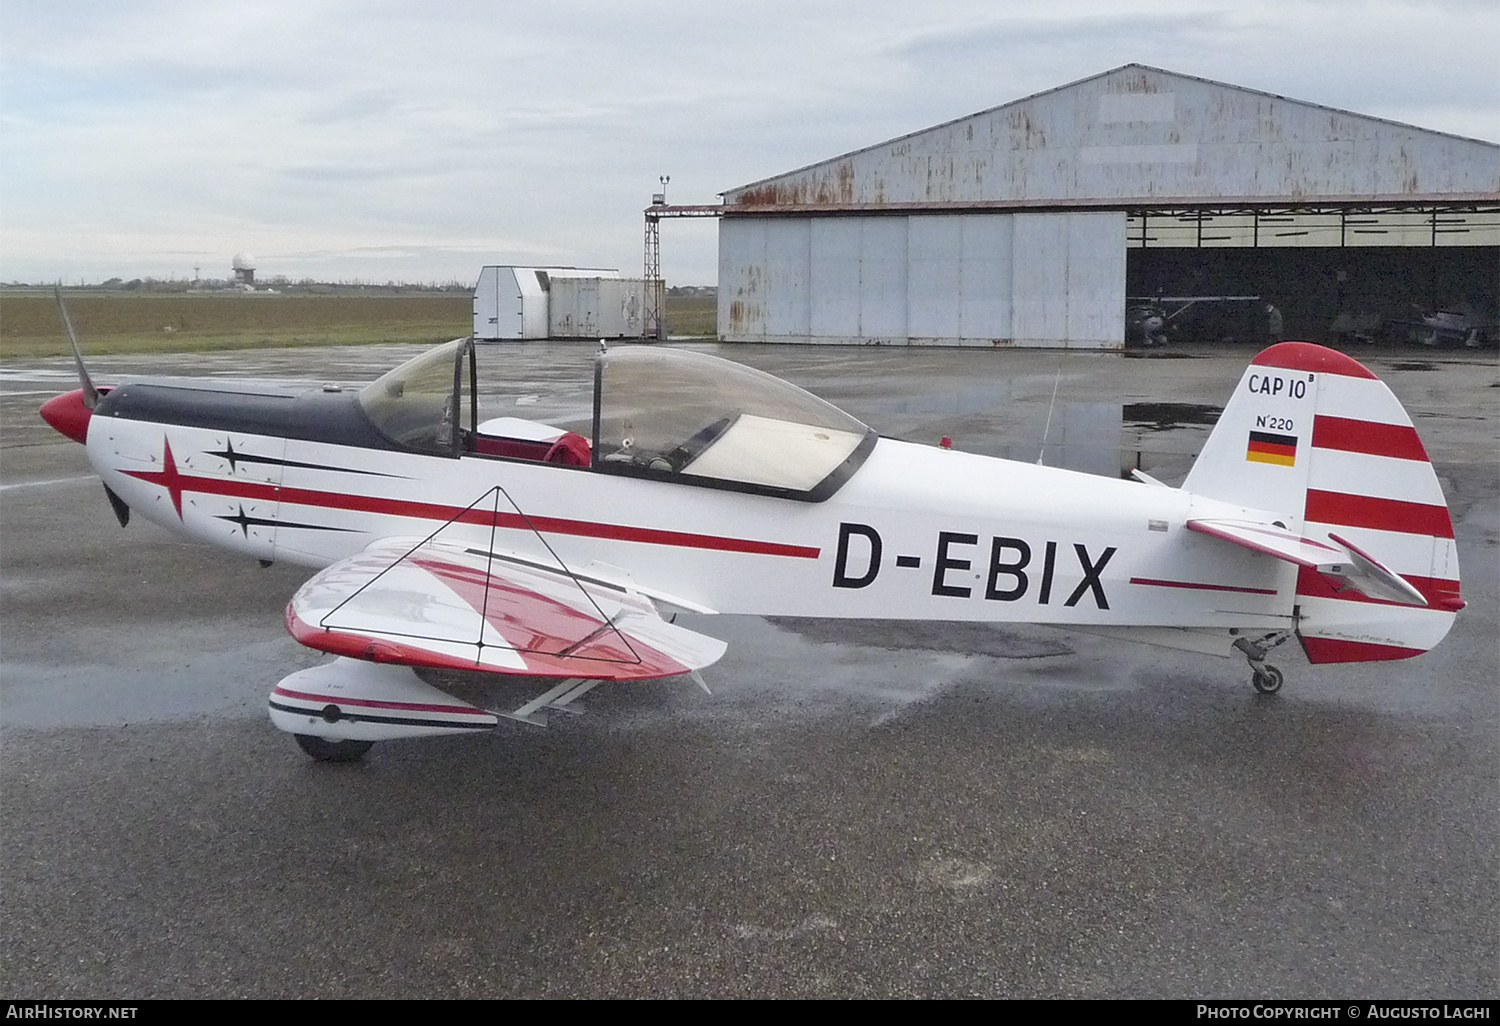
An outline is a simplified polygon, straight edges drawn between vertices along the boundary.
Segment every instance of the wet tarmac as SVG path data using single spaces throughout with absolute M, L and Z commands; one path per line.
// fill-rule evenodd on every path
M 304 571 L 222 558 L 142 522 L 120 529 L 78 445 L 58 440 L 33 412 L 45 397 L 74 386 L 66 360 L 0 367 L 0 992 L 17 997 L 816 996 L 1493 997 L 1500 981 L 1500 369 L 1467 353 L 1410 368 L 1369 360 L 1411 410 L 1453 506 L 1468 607 L 1439 649 L 1415 661 L 1312 668 L 1290 644 L 1276 652 L 1288 683 L 1274 698 L 1254 693 L 1244 664 L 1040 629 L 694 617 L 688 625 L 730 641 L 729 654 L 707 673 L 712 698 L 684 679 L 597 688 L 584 715 L 540 729 L 507 722 L 490 736 L 378 745 L 359 766 L 315 765 L 265 719 L 266 692 L 284 674 L 320 660 L 284 634 L 280 613 Z M 790 378 L 892 435 L 999 455 L 1038 444 L 1053 402 L 1222 406 L 1251 352 L 1201 349 L 1177 360 L 1122 359 L 1120 354 L 736 347 L 703 347 Z M 488 412 L 583 423 L 590 413 L 589 345 L 529 344 L 484 349 Z M 415 350 L 388 346 L 90 361 L 99 382 L 139 371 L 306 381 L 367 381 Z M 1180 480 L 1211 427 L 1188 418 L 1124 435 L 1123 459 L 1172 484 Z

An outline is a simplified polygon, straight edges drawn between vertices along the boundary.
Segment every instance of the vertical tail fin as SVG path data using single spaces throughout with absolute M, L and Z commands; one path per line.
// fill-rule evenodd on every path
M 1285 342 L 1262 351 L 1252 361 L 1182 488 L 1194 494 L 1270 513 L 1288 529 L 1321 543 L 1334 534 L 1373 555 L 1422 594 L 1426 608 L 1368 597 L 1336 586 L 1313 569 L 1301 569 L 1297 582 L 1298 633 L 1310 661 L 1317 663 L 1405 658 L 1428 650 L 1445 636 L 1462 602 L 1453 526 L 1439 482 L 1409 417 L 1390 389 L 1357 360 L 1309 342 Z

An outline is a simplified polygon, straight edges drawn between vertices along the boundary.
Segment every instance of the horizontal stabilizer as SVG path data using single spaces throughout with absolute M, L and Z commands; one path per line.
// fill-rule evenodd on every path
M 1428 606 L 1428 601 L 1416 587 L 1365 552 L 1337 535 L 1329 534 L 1327 543 L 1303 536 L 1275 525 L 1247 521 L 1200 519 L 1187 521 L 1188 528 L 1317 572 L 1332 581 L 1338 590 L 1351 589 L 1370 598 L 1414 606 Z
M 655 678 L 687 673 L 712 664 L 725 652 L 725 643 L 664 621 L 646 596 L 625 586 L 500 554 L 432 540 L 391 539 L 380 542 L 319 572 L 300 589 L 287 608 L 287 628 L 300 643 L 326 652 L 374 662 L 484 671 L 493 673 L 616 680 Z

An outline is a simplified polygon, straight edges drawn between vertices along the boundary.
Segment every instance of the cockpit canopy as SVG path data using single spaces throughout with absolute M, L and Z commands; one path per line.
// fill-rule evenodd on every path
M 464 357 L 472 352 L 472 340 L 456 339 L 426 352 L 400 365 L 359 391 L 358 402 L 370 420 L 383 434 L 403 448 L 436 455 L 457 455 L 457 417 L 461 414 L 460 403 Z
M 766 373 L 700 353 L 651 347 L 616 347 L 596 357 L 592 451 L 576 434 L 575 463 L 588 462 L 594 471 L 816 501 L 830 496 L 858 467 L 875 443 L 875 434 L 858 420 L 798 387 Z M 474 343 L 459 338 L 399 366 L 358 392 L 358 403 L 373 425 L 400 449 L 446 456 L 481 454 L 521 459 L 528 448 L 524 438 L 506 439 L 522 422 L 510 417 L 479 423 Z M 523 434 L 533 440 L 546 425 L 533 424 Z M 535 459 L 550 451 L 550 444 L 541 444 Z M 491 425 L 509 425 L 490 438 Z M 549 438 L 565 433 L 551 428 Z
M 599 355 L 597 367 L 593 462 L 596 469 L 817 500 L 827 497 L 856 468 L 875 441 L 873 432 L 853 417 L 796 386 L 761 371 L 691 351 L 621 346 Z

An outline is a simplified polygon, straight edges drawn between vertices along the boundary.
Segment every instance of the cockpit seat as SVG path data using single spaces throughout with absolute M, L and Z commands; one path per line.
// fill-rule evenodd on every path
M 513 459 L 522 459 L 571 466 L 589 466 L 591 462 L 591 448 L 587 439 L 576 433 L 561 430 L 550 425 L 518 418 L 503 417 L 486 421 L 478 426 L 478 432 L 470 436 L 469 447 L 477 454 Z
M 588 440 L 581 435 L 574 432 L 566 432 L 554 442 L 543 458 L 545 462 L 571 466 L 589 466 L 591 462 L 591 449 Z

